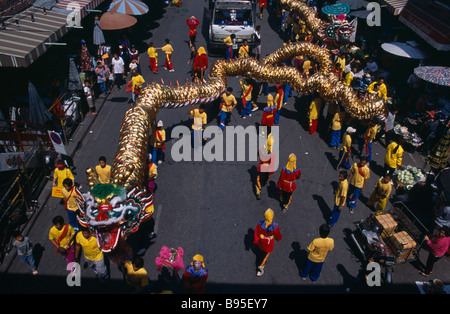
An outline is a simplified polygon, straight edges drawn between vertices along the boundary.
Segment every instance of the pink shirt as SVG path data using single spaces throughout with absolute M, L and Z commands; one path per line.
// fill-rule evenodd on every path
M 435 237 L 428 241 L 427 244 L 430 250 L 430 253 L 436 256 L 441 256 L 445 255 L 445 254 L 449 248 L 450 244 L 450 237 Z

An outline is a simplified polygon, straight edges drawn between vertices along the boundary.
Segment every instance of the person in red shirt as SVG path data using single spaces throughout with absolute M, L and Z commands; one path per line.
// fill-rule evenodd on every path
M 266 126 L 267 128 L 267 135 L 271 134 L 271 128 L 273 125 L 275 120 L 275 116 L 277 111 L 277 107 L 274 105 L 273 98 L 273 97 L 270 93 L 267 97 L 267 106 L 264 108 L 263 113 L 261 124 L 262 126 Z
M 259 17 L 261 20 L 263 16 L 263 12 L 264 8 L 267 8 L 267 0 L 258 0 L 259 13 Z
M 257 268 L 257 276 L 261 276 L 264 274 L 264 270 L 269 254 L 273 252 L 274 246 L 274 240 L 279 241 L 282 239 L 282 236 L 277 223 L 273 223 L 273 218 L 274 214 L 273 210 L 269 208 L 266 211 L 264 215 L 265 219 L 259 221 L 255 229 L 254 233 L 254 237 L 253 244 L 257 246 L 259 250 L 257 257 L 257 265 L 260 264 Z M 262 263 L 258 262 L 262 260 Z
M 301 176 L 301 170 L 296 167 L 296 161 L 297 159 L 295 154 L 291 153 L 287 164 L 282 170 L 278 181 L 277 186 L 280 192 L 280 202 L 284 214 L 286 212 L 292 200 L 292 194 L 296 189 L 296 185 L 295 180 L 298 180 Z
M 194 60 L 193 68 L 197 77 L 200 81 L 200 82 L 203 81 L 205 72 L 208 66 L 208 59 L 205 48 L 204 47 L 200 47 L 197 51 L 197 53 Z
M 434 264 L 444 256 L 448 250 L 450 245 L 450 239 L 448 230 L 444 227 L 440 227 L 438 230 L 437 235 L 431 237 L 425 236 L 426 243 L 428 247 L 429 254 L 427 260 L 426 265 L 423 271 L 419 269 L 418 273 L 424 276 L 428 277 L 432 272 Z
M 189 34 L 188 32 L 189 39 L 189 43 L 190 47 L 193 46 L 195 46 L 197 31 L 196 29 L 200 22 L 195 16 L 191 16 L 191 17 L 186 19 L 186 24 L 188 25 L 189 29 Z

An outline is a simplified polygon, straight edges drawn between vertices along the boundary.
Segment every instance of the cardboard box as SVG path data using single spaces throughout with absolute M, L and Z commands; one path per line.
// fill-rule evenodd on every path
M 401 231 L 392 235 L 391 239 L 391 243 L 393 244 L 392 250 L 394 251 L 397 256 L 397 261 L 399 262 L 404 261 L 413 257 L 412 253 L 417 244 L 411 236 L 405 231 Z
M 378 215 L 376 216 L 376 220 L 379 225 L 383 230 L 381 234 L 381 238 L 386 238 L 392 236 L 395 232 L 395 230 L 398 224 L 393 218 L 390 214 L 384 214 L 382 215 Z

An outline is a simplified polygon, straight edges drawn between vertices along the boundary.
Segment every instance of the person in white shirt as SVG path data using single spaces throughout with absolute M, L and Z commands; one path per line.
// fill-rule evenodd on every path
M 369 73 L 373 75 L 374 74 L 379 71 L 377 70 L 379 69 L 377 63 L 372 59 L 374 58 L 370 58 L 366 65 L 365 69 L 364 70 Z
M 83 89 L 86 100 L 88 104 L 89 110 L 89 114 L 96 115 L 96 114 L 94 111 L 94 104 L 91 90 L 89 81 L 85 81 Z
M 113 58 L 111 62 L 114 76 L 114 81 L 116 85 L 118 90 L 122 87 L 123 83 L 123 78 L 125 70 L 125 64 L 122 58 L 116 53 L 115 53 Z

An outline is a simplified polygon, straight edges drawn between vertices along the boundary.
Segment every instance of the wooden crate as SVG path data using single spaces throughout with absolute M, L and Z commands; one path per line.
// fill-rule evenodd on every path
M 409 234 L 405 231 L 400 231 L 402 232 L 394 233 L 391 237 L 391 249 L 397 257 L 397 262 L 405 261 L 414 257 L 413 252 L 417 244 Z

